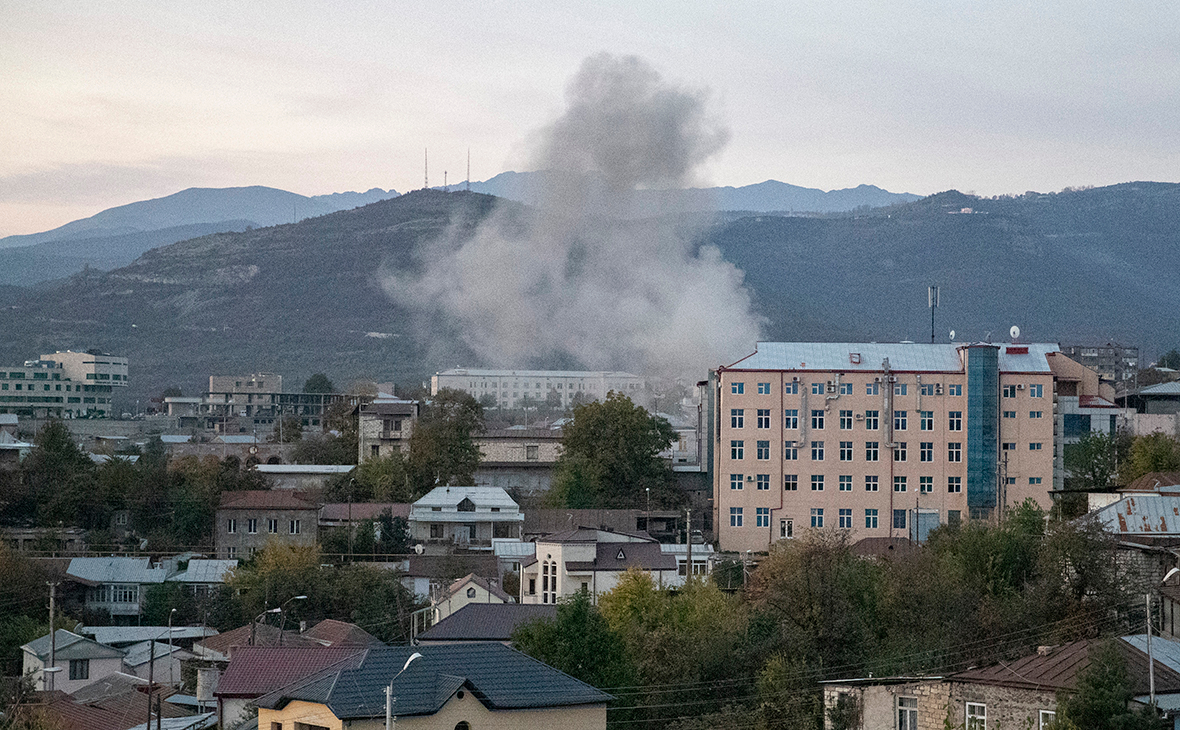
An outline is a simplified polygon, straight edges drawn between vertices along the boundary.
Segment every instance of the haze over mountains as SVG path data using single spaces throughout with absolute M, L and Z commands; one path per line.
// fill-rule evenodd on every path
M 1180 319 L 1175 316 L 1175 284 L 1180 278 L 1180 184 L 1130 183 L 1105 188 L 990 200 L 949 192 L 905 204 L 856 214 L 798 217 L 758 214 L 721 216 L 694 239 L 695 246 L 715 245 L 721 256 L 741 269 L 758 313 L 764 318 L 764 340 L 926 340 L 931 334 L 925 287 L 935 282 L 944 288 L 935 334 L 940 342 L 955 328 L 959 340 L 1002 339 L 1010 326 L 1018 323 L 1027 339 L 1076 342 L 1116 340 L 1143 347 L 1145 359 L 1180 343 Z M 383 289 L 391 272 L 421 272 L 434 243 L 445 234 L 462 240 L 494 211 L 528 224 L 526 206 L 480 194 L 419 191 L 359 208 L 267 228 L 209 235 L 152 250 L 128 266 L 104 273 L 93 271 L 35 289 L 0 287 L 0 362 L 17 362 L 54 349 L 98 347 L 130 357 L 134 373 L 128 397 L 146 397 L 173 383 L 193 392 L 213 372 L 276 370 L 296 381 L 323 370 L 342 386 L 360 377 L 413 383 L 444 367 L 480 364 L 465 344 L 454 320 L 421 317 L 396 304 Z M 575 367 L 581 363 L 535 359 L 519 367 Z
M 240 232 L 250 228 L 293 222 L 396 197 L 396 191 L 375 188 L 363 193 L 349 192 L 310 197 L 263 186 L 234 188 L 191 188 L 166 197 L 119 206 L 46 232 L 0 238 L 0 284 L 27 286 L 81 272 L 86 267 L 107 271 L 127 264 L 149 249 L 213 232 Z M 828 192 L 770 181 L 751 186 L 697 189 L 673 196 L 658 190 L 638 191 L 632 218 L 676 212 L 703 212 L 716 210 L 834 212 L 912 201 L 918 196 L 892 193 L 870 185 Z M 552 184 L 552 174 L 505 172 L 486 181 L 471 183 L 471 190 L 532 204 L 546 184 Z M 449 187 L 458 191 L 462 184 Z

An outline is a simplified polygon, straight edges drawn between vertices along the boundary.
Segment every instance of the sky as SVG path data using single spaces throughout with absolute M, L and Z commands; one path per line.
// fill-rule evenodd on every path
M 46 230 L 110 207 L 194 187 L 271 186 L 309 195 L 377 187 L 405 191 L 423 186 L 423 150 L 429 148 L 431 185 L 463 180 L 469 148 L 473 181 L 527 167 L 538 132 L 563 112 L 566 86 L 585 58 L 601 52 L 638 55 L 672 83 L 708 91 L 708 109 L 729 132 L 729 143 L 704 165 L 693 184 L 740 186 L 770 179 L 827 190 L 871 183 L 895 192 L 928 194 L 952 188 L 987 195 L 1144 180 L 1176 181 L 1180 150 L 1180 6 L 1170 3 L 1008 2 L 740 2 L 520 2 L 298 2 L 73 2 L 0 0 L 0 236 Z

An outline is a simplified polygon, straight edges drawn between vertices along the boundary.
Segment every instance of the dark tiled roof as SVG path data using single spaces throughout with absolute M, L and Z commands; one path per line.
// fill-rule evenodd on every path
M 566 571 L 624 571 L 632 566 L 643 570 L 676 570 L 678 566 L 675 556 L 663 553 L 659 544 L 652 542 L 639 543 L 597 543 L 596 548 L 596 558 L 591 562 L 566 561 Z
M 394 647 L 368 650 L 356 669 L 334 668 L 260 698 L 257 703 L 261 708 L 280 709 L 290 701 L 299 700 L 325 705 L 338 719 L 347 720 L 384 716 L 385 706 L 384 690 L 414 652 L 423 654 L 393 682 L 398 716 L 431 715 L 438 711 L 459 688 L 466 688 L 490 710 L 536 709 L 550 707 L 603 704 L 612 700 L 611 696 L 523 654 L 496 642 L 411 647 Z
M 37 693 L 33 702 L 21 706 L 13 715 L 17 717 L 25 713 L 32 715 L 43 714 L 49 718 L 50 726 L 64 730 L 124 730 L 135 723 L 125 721 L 117 712 L 73 702 L 67 694 L 61 691 Z
M 247 624 L 236 629 L 196 642 L 194 646 L 199 646 L 229 656 L 232 649 L 251 645 L 251 625 Z M 253 646 L 279 646 L 279 629 L 269 625 L 260 623 L 255 628 Z M 283 646 L 320 646 L 319 644 L 303 637 L 296 631 L 284 631 L 282 640 Z
M 408 518 L 411 506 L 407 503 L 351 503 L 351 520 L 356 521 L 379 518 L 386 509 L 390 509 L 392 517 Z M 320 514 L 320 521 L 346 522 L 349 518 L 349 503 L 329 503 L 322 506 Z
M 316 509 L 316 504 L 308 498 L 303 498 L 299 493 L 292 490 L 279 489 L 277 490 L 254 490 L 222 492 L 220 505 L 221 509 L 283 509 L 312 510 Z
M 500 604 L 473 603 L 464 606 L 429 629 L 418 637 L 424 642 L 447 641 L 508 641 L 518 627 L 536 620 L 552 620 L 556 618 L 557 605 L 525 605 L 512 603 Z
M 635 530 L 640 511 L 628 509 L 538 509 L 526 511 L 523 526 L 523 533 L 530 535 L 549 535 L 573 529 L 582 526 L 619 531 Z
M 324 619 L 303 633 L 302 637 L 316 641 L 329 647 L 346 646 L 361 647 L 381 644 L 382 642 L 378 639 L 354 624 L 331 619 Z
M 499 576 L 497 557 L 490 554 L 455 554 L 453 555 L 412 555 L 408 557 L 406 575 L 414 577 L 449 578 L 460 571 L 487 577 Z
M 1158 490 L 1162 487 L 1167 487 L 1180 485 L 1180 472 L 1176 471 L 1170 472 L 1150 472 L 1139 477 L 1120 490 L 1124 492 L 1131 491 L 1153 492 Z
M 904 555 L 915 551 L 917 547 L 910 539 L 898 537 L 872 537 L 859 540 L 852 546 L 851 551 L 854 555 L 865 557 L 885 557 L 897 555 Z
M 291 684 L 358 655 L 364 651 L 363 647 L 352 646 L 332 647 L 321 646 L 309 647 L 270 647 L 249 646 L 237 648 L 219 681 L 216 695 L 220 697 L 257 697 Z

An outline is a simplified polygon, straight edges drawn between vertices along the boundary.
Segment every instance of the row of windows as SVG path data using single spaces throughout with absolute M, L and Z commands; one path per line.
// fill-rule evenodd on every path
M 838 411 L 838 426 L 840 430 L 853 430 L 855 421 L 863 421 L 867 430 L 878 430 L 880 425 L 880 410 L 867 410 L 862 414 L 846 409 Z M 915 411 L 920 431 L 933 431 L 935 422 L 934 411 Z M 824 431 L 827 419 L 826 409 L 811 409 L 810 414 L 810 429 Z M 795 430 L 799 428 L 799 409 L 784 409 L 783 427 L 788 430 Z M 755 424 L 757 429 L 771 429 L 771 409 L 755 409 Z M 947 430 L 952 431 L 963 431 L 963 411 L 948 411 L 947 416 Z M 731 408 L 730 413 L 730 427 L 736 429 L 745 428 L 746 416 L 744 408 Z M 893 411 L 894 430 L 908 430 L 909 412 L 905 410 Z
M 837 520 L 836 526 L 842 529 L 852 529 L 854 525 L 854 510 L 850 508 L 837 508 L 836 513 Z M 866 507 L 863 511 L 863 523 L 865 529 L 879 529 L 880 509 Z M 753 526 L 757 528 L 770 528 L 770 508 L 755 508 L 755 522 Z M 745 513 L 743 507 L 731 507 L 729 511 L 730 527 L 739 528 L 746 526 L 744 521 Z M 892 528 L 897 529 L 906 529 L 908 509 L 892 509 Z M 810 508 L 810 527 L 821 528 L 825 527 L 825 508 Z M 781 537 L 793 537 L 793 521 L 785 520 L 780 530 Z M 948 521 L 959 522 L 960 511 L 948 511 Z
M 258 534 L 258 518 L 250 518 L 246 520 L 247 534 Z M 267 533 L 276 535 L 279 531 L 279 519 L 267 519 Z M 301 519 L 293 519 L 289 521 L 289 534 L 301 534 Z M 237 534 L 237 518 L 228 518 L 226 528 L 228 534 Z
M 854 395 L 854 387 L 852 383 L 838 383 L 830 381 L 828 382 L 810 382 L 810 394 L 821 395 L 828 393 L 843 395 Z M 940 395 L 943 387 L 939 384 L 919 384 L 919 393 L 924 396 Z M 784 383 L 784 394 L 799 394 L 801 384 L 798 380 Z M 756 392 L 760 395 L 768 395 L 772 393 L 772 384 L 768 382 L 756 382 Z M 880 395 L 880 382 L 867 382 L 865 386 L 865 395 Z M 894 394 L 898 396 L 908 396 L 908 383 L 894 383 Z M 950 396 L 962 396 L 962 384 L 948 384 L 945 388 Z M 745 393 L 745 382 L 731 382 L 731 394 L 740 395 Z
M 771 477 L 768 473 L 751 475 L 739 473 L 730 473 L 730 491 L 742 491 L 747 482 L 753 482 L 757 491 L 770 491 Z M 934 476 L 918 476 L 919 492 L 923 494 L 934 493 Z M 853 477 L 849 475 L 837 475 L 838 492 L 853 492 Z M 879 475 L 866 475 L 863 480 L 864 492 L 879 492 Z M 799 491 L 799 476 L 795 474 L 785 474 L 783 478 L 784 491 Z M 960 493 L 962 489 L 962 476 L 948 476 L 946 484 L 948 493 Z M 893 480 L 893 491 L 898 492 L 907 492 L 910 484 L 907 476 L 894 475 Z M 811 491 L 824 491 L 827 475 L 810 475 Z M 1042 477 L 1028 477 L 1028 485 L 1042 485 Z M 1016 478 L 1008 478 L 1008 484 L 1016 484 Z
M 93 386 L 84 386 L 80 385 L 74 386 L 65 383 L 65 391 L 70 392 L 74 391 L 79 392 L 85 391 L 90 392 Z M 17 383 L 12 389 L 18 391 L 24 390 L 31 391 L 36 390 L 36 384 L 27 384 L 27 386 Z M 63 390 L 61 383 L 57 383 L 51 388 L 51 384 L 42 384 L 42 391 L 48 391 L 52 390 L 59 391 Z M 0 390 L 10 390 L 10 384 L 8 383 L 0 383 Z
M 838 458 L 841 462 L 854 462 L 856 449 L 853 441 L 839 441 Z M 864 442 L 863 454 L 865 462 L 877 462 L 880 458 L 880 441 Z M 756 460 L 769 461 L 771 457 L 771 442 L 767 440 L 756 440 L 754 453 Z M 810 441 L 810 456 L 812 461 L 824 461 L 827 452 L 825 440 Z M 947 442 L 947 463 L 962 463 L 962 442 Z M 746 452 L 745 440 L 730 440 L 730 460 L 744 460 Z M 934 442 L 919 442 L 919 461 L 925 463 L 934 461 Z M 798 461 L 800 447 L 793 441 L 785 441 L 783 448 L 783 461 Z M 908 462 L 908 442 L 895 442 L 893 448 L 894 462 Z M 1041 444 L 1037 442 L 1030 444 L 1030 450 L 1040 450 Z

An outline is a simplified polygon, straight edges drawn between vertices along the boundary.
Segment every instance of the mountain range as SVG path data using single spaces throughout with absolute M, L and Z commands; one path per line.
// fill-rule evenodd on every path
M 926 286 L 942 286 L 942 303 L 936 314 L 935 339 L 946 342 L 951 328 L 960 340 L 1004 339 L 1011 324 L 1019 325 L 1026 339 L 1077 343 L 1117 341 L 1144 348 L 1144 359 L 1180 344 L 1180 319 L 1175 316 L 1175 285 L 1180 277 L 1180 184 L 1129 183 L 1105 188 L 989 199 L 949 191 L 912 202 L 866 211 L 809 217 L 760 214 L 717 216 L 695 234 L 694 245 L 712 245 L 743 272 L 768 340 L 926 341 L 931 335 Z M 128 397 L 145 397 L 175 383 L 192 393 L 211 373 L 279 371 L 295 383 L 320 370 L 342 386 L 357 378 L 414 383 L 443 368 L 480 364 L 455 333 L 455 322 L 433 321 L 422 329 L 382 291 L 382 274 L 420 267 L 423 245 L 446 232 L 462 236 L 493 210 L 527 211 L 521 204 L 473 192 L 418 191 L 390 199 L 301 221 L 234 233 L 215 233 L 150 250 L 129 265 L 106 272 L 93 269 L 35 288 L 0 287 L 0 362 L 19 362 L 56 349 L 97 347 L 130 357 L 134 371 Z
M 269 187 L 257 186 L 221 189 L 191 188 L 166 197 L 117 206 L 46 232 L 0 238 L 0 284 L 27 286 L 71 275 L 86 268 L 108 270 L 128 264 L 149 249 L 214 232 L 231 232 L 292 222 L 357 207 L 397 196 L 395 191 L 375 188 L 363 193 L 347 192 L 309 197 Z M 636 204 L 630 215 L 640 217 L 677 212 L 738 211 L 790 211 L 831 212 L 882 206 L 917 199 L 916 195 L 891 193 L 870 185 L 828 192 L 771 181 L 743 187 L 702 188 L 680 191 L 643 190 L 634 197 Z M 471 190 L 530 204 L 535 203 L 554 180 L 551 172 L 505 172 L 486 181 L 471 183 Z M 590 177 L 589 184 L 602 186 L 602 181 Z

